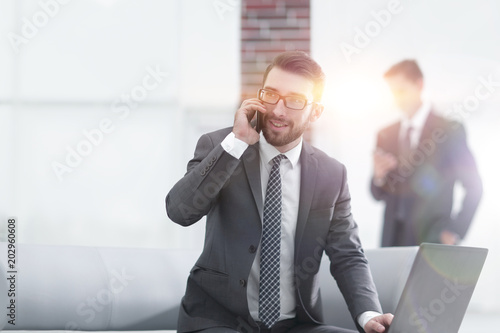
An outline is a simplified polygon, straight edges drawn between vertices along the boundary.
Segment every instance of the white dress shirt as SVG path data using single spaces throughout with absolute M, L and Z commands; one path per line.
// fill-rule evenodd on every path
M 284 153 L 288 159 L 281 160 L 280 171 L 282 186 L 282 213 L 281 236 L 280 265 L 280 320 L 294 318 L 296 304 L 294 278 L 294 244 L 298 213 L 300 194 L 300 178 L 301 173 L 300 156 L 302 148 L 302 138 L 298 145 Z M 259 244 L 255 259 L 252 265 L 247 285 L 247 300 L 251 316 L 256 321 L 260 321 L 258 314 L 259 304 L 260 253 L 261 249 Z M 275 147 L 268 143 L 261 132 L 259 144 L 260 168 L 262 195 L 264 201 L 271 167 L 271 160 L 280 153 Z M 221 143 L 222 148 L 234 157 L 239 159 L 247 148 L 248 144 L 240 140 L 231 132 Z M 368 311 L 361 314 L 358 318 L 358 322 L 363 328 L 370 319 L 381 314 L 372 311 Z
M 299 144 L 283 154 L 288 158 L 281 161 L 280 170 L 282 189 L 281 243 L 280 256 L 280 320 L 294 318 L 296 302 L 295 298 L 294 277 L 294 244 L 297 221 L 300 192 L 300 172 L 301 168 L 299 159 L 302 148 L 302 139 Z M 247 295 L 250 312 L 255 321 L 260 321 L 258 316 L 259 302 L 260 253 L 261 249 L 259 245 L 255 259 L 253 263 L 248 281 Z M 261 132 L 259 148 L 262 197 L 264 201 L 270 172 L 272 167 L 272 159 L 281 153 L 273 146 L 267 142 Z
M 410 137 L 411 147 L 414 148 L 418 145 L 422 132 L 423 128 L 431 110 L 430 104 L 425 102 L 424 102 L 413 116 L 410 118 L 404 115 L 401 121 L 401 125 L 399 133 L 399 140 L 401 143 L 406 134 L 407 131 L 411 126 L 412 130 Z

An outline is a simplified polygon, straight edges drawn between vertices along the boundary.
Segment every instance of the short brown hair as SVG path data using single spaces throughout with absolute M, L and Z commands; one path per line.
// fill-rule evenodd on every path
M 394 65 L 384 74 L 384 78 L 392 77 L 399 74 L 403 74 L 407 78 L 413 81 L 424 78 L 422 72 L 420 68 L 415 60 L 411 59 L 412 60 L 404 60 Z
M 318 63 L 314 60 L 306 53 L 302 51 L 287 51 L 276 56 L 266 70 L 263 79 L 263 85 L 264 85 L 268 75 L 272 68 L 277 67 L 286 71 L 294 73 L 306 77 L 314 82 L 314 86 L 313 93 L 315 102 L 319 102 L 321 99 L 325 82 L 325 75 Z

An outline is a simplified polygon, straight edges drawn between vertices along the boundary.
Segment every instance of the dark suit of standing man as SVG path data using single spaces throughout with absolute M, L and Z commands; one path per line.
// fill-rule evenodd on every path
M 352 216 L 345 166 L 302 140 L 302 136 L 309 124 L 319 118 L 323 110 L 320 100 L 324 83 L 324 75 L 319 65 L 303 52 L 284 52 L 275 58 L 266 71 L 259 97 L 245 100 L 235 115 L 233 127 L 220 130 L 203 135 L 198 142 L 193 159 L 189 162 L 185 176 L 171 189 L 166 199 L 167 213 L 173 221 L 186 227 L 207 216 L 204 250 L 189 275 L 186 292 L 181 304 L 178 326 L 180 332 L 349 332 L 343 329 L 322 325 L 322 310 L 317 274 L 323 252 L 330 256 L 332 276 L 336 279 L 358 328 L 367 332 L 383 332 L 393 319 L 391 314 L 382 315 L 377 295 L 358 235 L 358 228 Z M 281 216 L 277 223 L 280 231 L 279 252 L 274 259 L 279 261 L 279 271 L 271 276 L 279 280 L 278 294 L 273 298 L 279 305 L 276 319 L 269 322 L 264 296 L 275 284 L 265 283 L 260 263 L 264 260 L 263 239 L 270 238 L 266 220 L 267 200 L 266 188 L 271 186 L 274 158 L 281 154 L 286 157 L 277 164 L 281 181 Z M 260 135 L 250 122 L 258 110 L 262 129 Z
M 448 120 L 436 114 L 427 103 L 422 102 L 423 75 L 417 63 L 412 60 L 405 60 L 395 65 L 385 73 L 385 77 L 394 95 L 396 103 L 403 113 L 402 120 L 395 123 L 380 131 L 377 138 L 377 149 L 374 155 L 374 174 L 371 184 L 371 192 L 376 200 L 383 200 L 386 204 L 384 218 L 382 246 L 408 246 L 428 242 L 448 244 L 457 244 L 466 234 L 478 205 L 482 194 L 482 185 L 473 156 L 467 145 L 465 131 L 462 125 Z M 459 213 L 452 216 L 453 196 L 455 183 L 461 183 L 466 191 Z

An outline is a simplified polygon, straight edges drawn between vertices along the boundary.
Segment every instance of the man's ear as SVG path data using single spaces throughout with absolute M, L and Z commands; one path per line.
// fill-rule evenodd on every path
M 417 79 L 416 79 L 415 83 L 420 91 L 423 90 L 423 84 L 424 86 L 423 79 L 424 78 L 419 78 Z
M 324 110 L 324 105 L 318 102 L 319 103 L 314 102 L 313 104 L 310 116 L 310 121 L 313 122 L 320 118 Z

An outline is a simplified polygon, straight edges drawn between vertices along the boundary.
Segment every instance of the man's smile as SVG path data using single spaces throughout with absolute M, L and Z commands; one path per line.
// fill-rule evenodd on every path
M 279 130 L 284 128 L 288 126 L 288 125 L 282 122 L 274 120 L 270 120 L 269 123 L 270 123 L 272 128 L 277 129 Z

